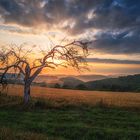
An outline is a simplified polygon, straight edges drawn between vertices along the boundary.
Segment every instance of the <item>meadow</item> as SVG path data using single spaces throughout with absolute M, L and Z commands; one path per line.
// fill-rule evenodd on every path
M 82 103 L 83 104 L 91 105 L 92 106 L 98 104 L 103 104 L 107 106 L 127 107 L 134 108 L 140 108 L 140 95 L 139 93 L 123 92 L 116 92 L 92 91 L 74 90 L 59 89 L 53 88 L 49 88 L 36 86 L 32 86 L 31 91 L 31 96 L 34 97 L 42 98 L 43 99 L 47 99 L 55 103 L 57 107 L 57 103 L 58 101 L 58 105 L 63 104 L 72 104 L 77 105 Z M 8 89 L 5 91 L 8 95 L 23 96 L 23 86 L 19 85 L 9 85 Z
M 140 94 L 136 93 L 100 92 L 71 90 L 55 89 L 46 88 L 38 87 L 32 87 L 32 98 L 30 104 L 27 106 L 23 105 L 22 94 L 23 87 L 15 85 L 14 88 L 11 84 L 8 88 L 8 92 L 6 96 L 5 92 L 0 94 L 0 140 L 140 140 Z

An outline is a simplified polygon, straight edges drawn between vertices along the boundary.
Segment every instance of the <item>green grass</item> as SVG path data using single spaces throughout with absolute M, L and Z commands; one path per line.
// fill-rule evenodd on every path
M 95 107 L 84 105 L 74 106 L 76 105 L 69 105 L 63 104 L 59 105 L 53 101 L 41 100 L 33 99 L 31 103 L 27 106 L 22 106 L 22 99 L 19 97 L 13 97 L 1 95 L 0 98 L 0 140 L 45 140 L 43 139 L 50 140 L 80 140 L 140 140 L 140 112 L 138 111 L 119 108 L 109 108 L 105 106 L 95 106 Z

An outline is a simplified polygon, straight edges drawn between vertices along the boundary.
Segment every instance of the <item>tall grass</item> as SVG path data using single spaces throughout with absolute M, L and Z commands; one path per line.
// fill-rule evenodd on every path
M 1 93 L 0 98 L 0 140 L 60 140 L 93 140 L 91 139 L 98 140 L 140 140 L 140 115 L 139 111 L 134 111 L 117 108 L 110 106 L 103 100 L 99 100 L 96 105 L 89 104 L 81 102 L 71 102 L 67 102 L 67 100 L 61 99 L 56 100 L 56 98 L 52 99 L 44 98 L 46 99 L 38 98 L 32 98 L 31 102 L 27 106 L 23 106 L 22 97 L 5 95 Z
M 43 98 L 41 99 L 47 100 L 48 103 L 53 102 L 54 106 L 58 106 L 73 105 L 85 104 L 93 106 L 100 104 L 100 105 L 102 104 L 105 106 L 112 106 L 123 107 L 136 108 L 140 108 L 140 94 L 138 93 L 131 93 L 111 92 L 93 91 L 86 91 L 74 90 L 56 89 L 41 87 L 35 87 L 35 86 L 31 88 L 31 96 L 34 97 Z M 23 96 L 23 87 L 19 85 L 14 85 L 16 86 L 11 85 L 8 87 L 8 91 L 7 94 L 10 95 L 19 96 Z

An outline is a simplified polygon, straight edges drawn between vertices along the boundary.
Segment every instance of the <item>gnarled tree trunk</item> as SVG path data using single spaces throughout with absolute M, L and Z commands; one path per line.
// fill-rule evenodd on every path
M 25 104 L 29 103 L 30 99 L 30 84 L 27 84 L 27 82 L 24 86 L 24 102 Z

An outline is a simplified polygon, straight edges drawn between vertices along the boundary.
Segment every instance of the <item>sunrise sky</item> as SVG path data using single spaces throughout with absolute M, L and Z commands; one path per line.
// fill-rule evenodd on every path
M 29 47 L 30 45 L 35 44 L 44 48 L 49 47 L 49 45 L 53 45 L 59 44 L 65 37 L 65 41 L 74 40 L 89 40 L 93 42 L 89 45 L 90 50 L 90 54 L 87 60 L 89 64 L 90 71 L 84 71 L 80 74 L 92 74 L 112 75 L 133 74 L 140 73 L 140 0 L 0 0 L 0 46 L 14 43 L 18 44 L 27 43 Z M 74 70 L 70 68 L 66 69 L 62 68 L 58 68 L 52 71 L 48 70 L 43 71 L 43 73 L 56 74 L 69 74 L 67 75 L 79 74 L 79 73 Z

